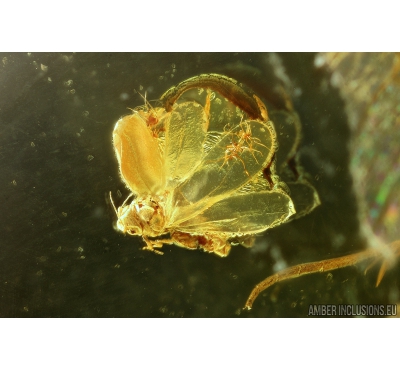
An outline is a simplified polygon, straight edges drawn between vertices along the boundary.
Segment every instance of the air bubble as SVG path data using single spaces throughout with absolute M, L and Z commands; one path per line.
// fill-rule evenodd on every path
M 123 101 L 125 101 L 129 99 L 129 94 L 127 93 L 121 93 L 120 95 L 120 99 Z

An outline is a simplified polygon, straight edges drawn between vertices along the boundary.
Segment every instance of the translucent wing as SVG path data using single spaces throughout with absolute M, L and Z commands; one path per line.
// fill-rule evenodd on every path
M 303 179 L 299 179 L 295 182 L 286 182 L 286 184 L 290 190 L 290 196 L 296 209 L 296 213 L 292 218 L 297 218 L 302 217 L 309 213 L 319 205 L 320 205 L 320 200 L 318 194 L 315 189 L 307 180 Z
M 281 111 L 270 111 L 270 115 L 274 122 L 278 135 L 279 145 L 279 149 L 277 153 L 276 164 L 277 173 L 280 177 L 281 181 L 285 182 L 288 188 L 288 191 L 294 204 L 296 211 L 292 218 L 299 218 L 309 213 L 321 203 L 317 192 L 313 185 L 305 179 L 306 175 L 302 169 L 300 162 L 300 158 L 297 152 L 301 137 L 301 124 L 296 112 Z
M 269 228 L 277 226 L 285 222 L 295 211 L 291 198 L 281 190 L 274 190 L 270 191 L 264 190 L 252 193 L 237 193 L 216 203 L 195 217 L 176 226 L 180 231 L 196 233 L 215 232 L 224 232 L 237 235 L 244 234 L 249 234 L 261 232 Z
M 167 188 L 173 188 L 179 183 L 187 179 L 187 178 L 199 164 L 203 155 L 203 143 L 205 139 L 208 123 L 208 119 L 205 111 L 201 104 L 190 102 L 179 104 L 166 119 L 165 126 L 165 147 L 164 151 L 165 167 L 165 171 L 167 179 Z
M 277 136 L 279 144 L 279 149 L 277 153 L 277 159 L 276 166 L 279 173 L 287 165 L 287 161 L 295 156 L 296 152 L 297 152 L 301 137 L 301 126 L 300 121 L 296 113 L 280 110 L 281 111 L 271 110 L 269 114 L 274 123 L 277 132 Z
M 260 173 L 265 166 L 270 163 L 276 148 L 276 138 L 272 122 L 246 121 L 221 134 L 209 133 L 210 137 L 214 135 L 214 140 L 206 139 L 205 153 L 200 164 L 189 179 L 176 188 L 167 208 L 170 212 L 169 217 L 171 224 L 179 224 L 195 216 L 209 207 L 234 193 Z M 242 138 L 243 131 L 247 133 L 246 139 Z
M 122 178 L 125 183 L 132 191 L 136 195 L 156 194 L 163 191 L 165 182 L 164 169 L 164 162 L 160 150 L 158 140 L 153 135 L 146 122 L 137 112 L 133 114 L 122 118 L 116 123 L 113 133 L 113 142 Z

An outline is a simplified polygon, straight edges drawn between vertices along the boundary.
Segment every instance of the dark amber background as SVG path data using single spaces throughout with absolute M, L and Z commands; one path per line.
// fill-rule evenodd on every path
M 254 285 L 277 269 L 294 264 L 339 256 L 363 249 L 364 245 L 358 236 L 357 209 L 348 167 L 349 158 L 348 149 L 349 131 L 343 102 L 337 90 L 329 86 L 329 72 L 314 67 L 314 54 L 280 54 L 283 65 L 293 85 L 302 91 L 293 101 L 303 123 L 302 161 L 319 193 L 322 205 L 305 217 L 264 233 L 253 248 L 234 247 L 226 259 L 198 251 L 191 251 L 172 246 L 164 246 L 164 256 L 142 251 L 143 241 L 139 238 L 121 235 L 112 228 L 116 217 L 108 201 L 108 192 L 129 194 L 119 178 L 117 162 L 112 149 L 111 135 L 115 122 L 131 108 L 143 104 L 143 100 L 133 91 L 141 86 L 148 90 L 148 99 L 156 99 L 171 86 L 193 75 L 210 72 L 225 74 L 247 84 L 263 98 L 272 97 L 275 84 L 268 54 L 111 54 L 2 53 L 0 70 L 0 317 L 307 317 L 309 304 L 395 303 L 398 298 L 398 270 L 388 272 L 379 288 L 374 287 L 377 269 L 372 269 L 365 278 L 361 269 L 353 267 L 304 277 L 276 285 L 261 295 L 250 312 L 242 312 L 241 308 Z M 127 100 L 120 99 L 123 93 L 130 95 Z M 48 67 L 46 72 L 41 69 L 41 64 Z

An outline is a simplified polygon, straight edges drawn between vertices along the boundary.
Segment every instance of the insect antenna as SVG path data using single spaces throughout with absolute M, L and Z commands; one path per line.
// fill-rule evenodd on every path
M 111 190 L 109 193 L 111 203 L 117 216 L 118 216 L 118 213 L 115 205 L 113 200 Z
M 131 193 L 125 200 L 121 206 L 122 207 L 124 207 L 128 200 L 129 199 L 135 194 Z
M 144 96 L 139 92 L 140 91 L 135 90 L 140 96 L 144 101 L 144 105 L 148 111 L 155 111 L 155 110 L 151 104 L 150 103 L 148 99 L 147 101 L 147 91 L 145 91 Z M 151 101 L 155 101 L 157 100 L 153 100 Z
M 118 217 L 118 211 L 113 200 L 111 191 L 110 190 L 109 197 L 110 195 L 110 200 L 116 214 Z M 132 192 L 125 200 L 121 206 L 118 208 L 120 208 L 124 207 L 127 202 L 134 194 Z

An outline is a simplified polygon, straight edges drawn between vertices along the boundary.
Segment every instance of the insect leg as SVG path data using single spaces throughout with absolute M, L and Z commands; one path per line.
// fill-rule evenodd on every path
M 394 262 L 384 258 L 380 250 L 370 248 L 365 251 L 346 256 L 315 262 L 301 264 L 290 267 L 268 277 L 254 287 L 248 298 L 244 308 L 250 310 L 255 300 L 261 292 L 273 285 L 281 281 L 299 277 L 303 275 L 321 272 L 325 272 L 349 266 L 355 265 L 361 262 L 372 259 L 384 259 L 378 275 L 376 287 L 378 286 L 389 264 Z M 398 257 L 400 254 L 400 240 L 390 243 L 389 247 L 393 253 L 393 257 Z M 367 270 L 372 266 L 370 265 Z

